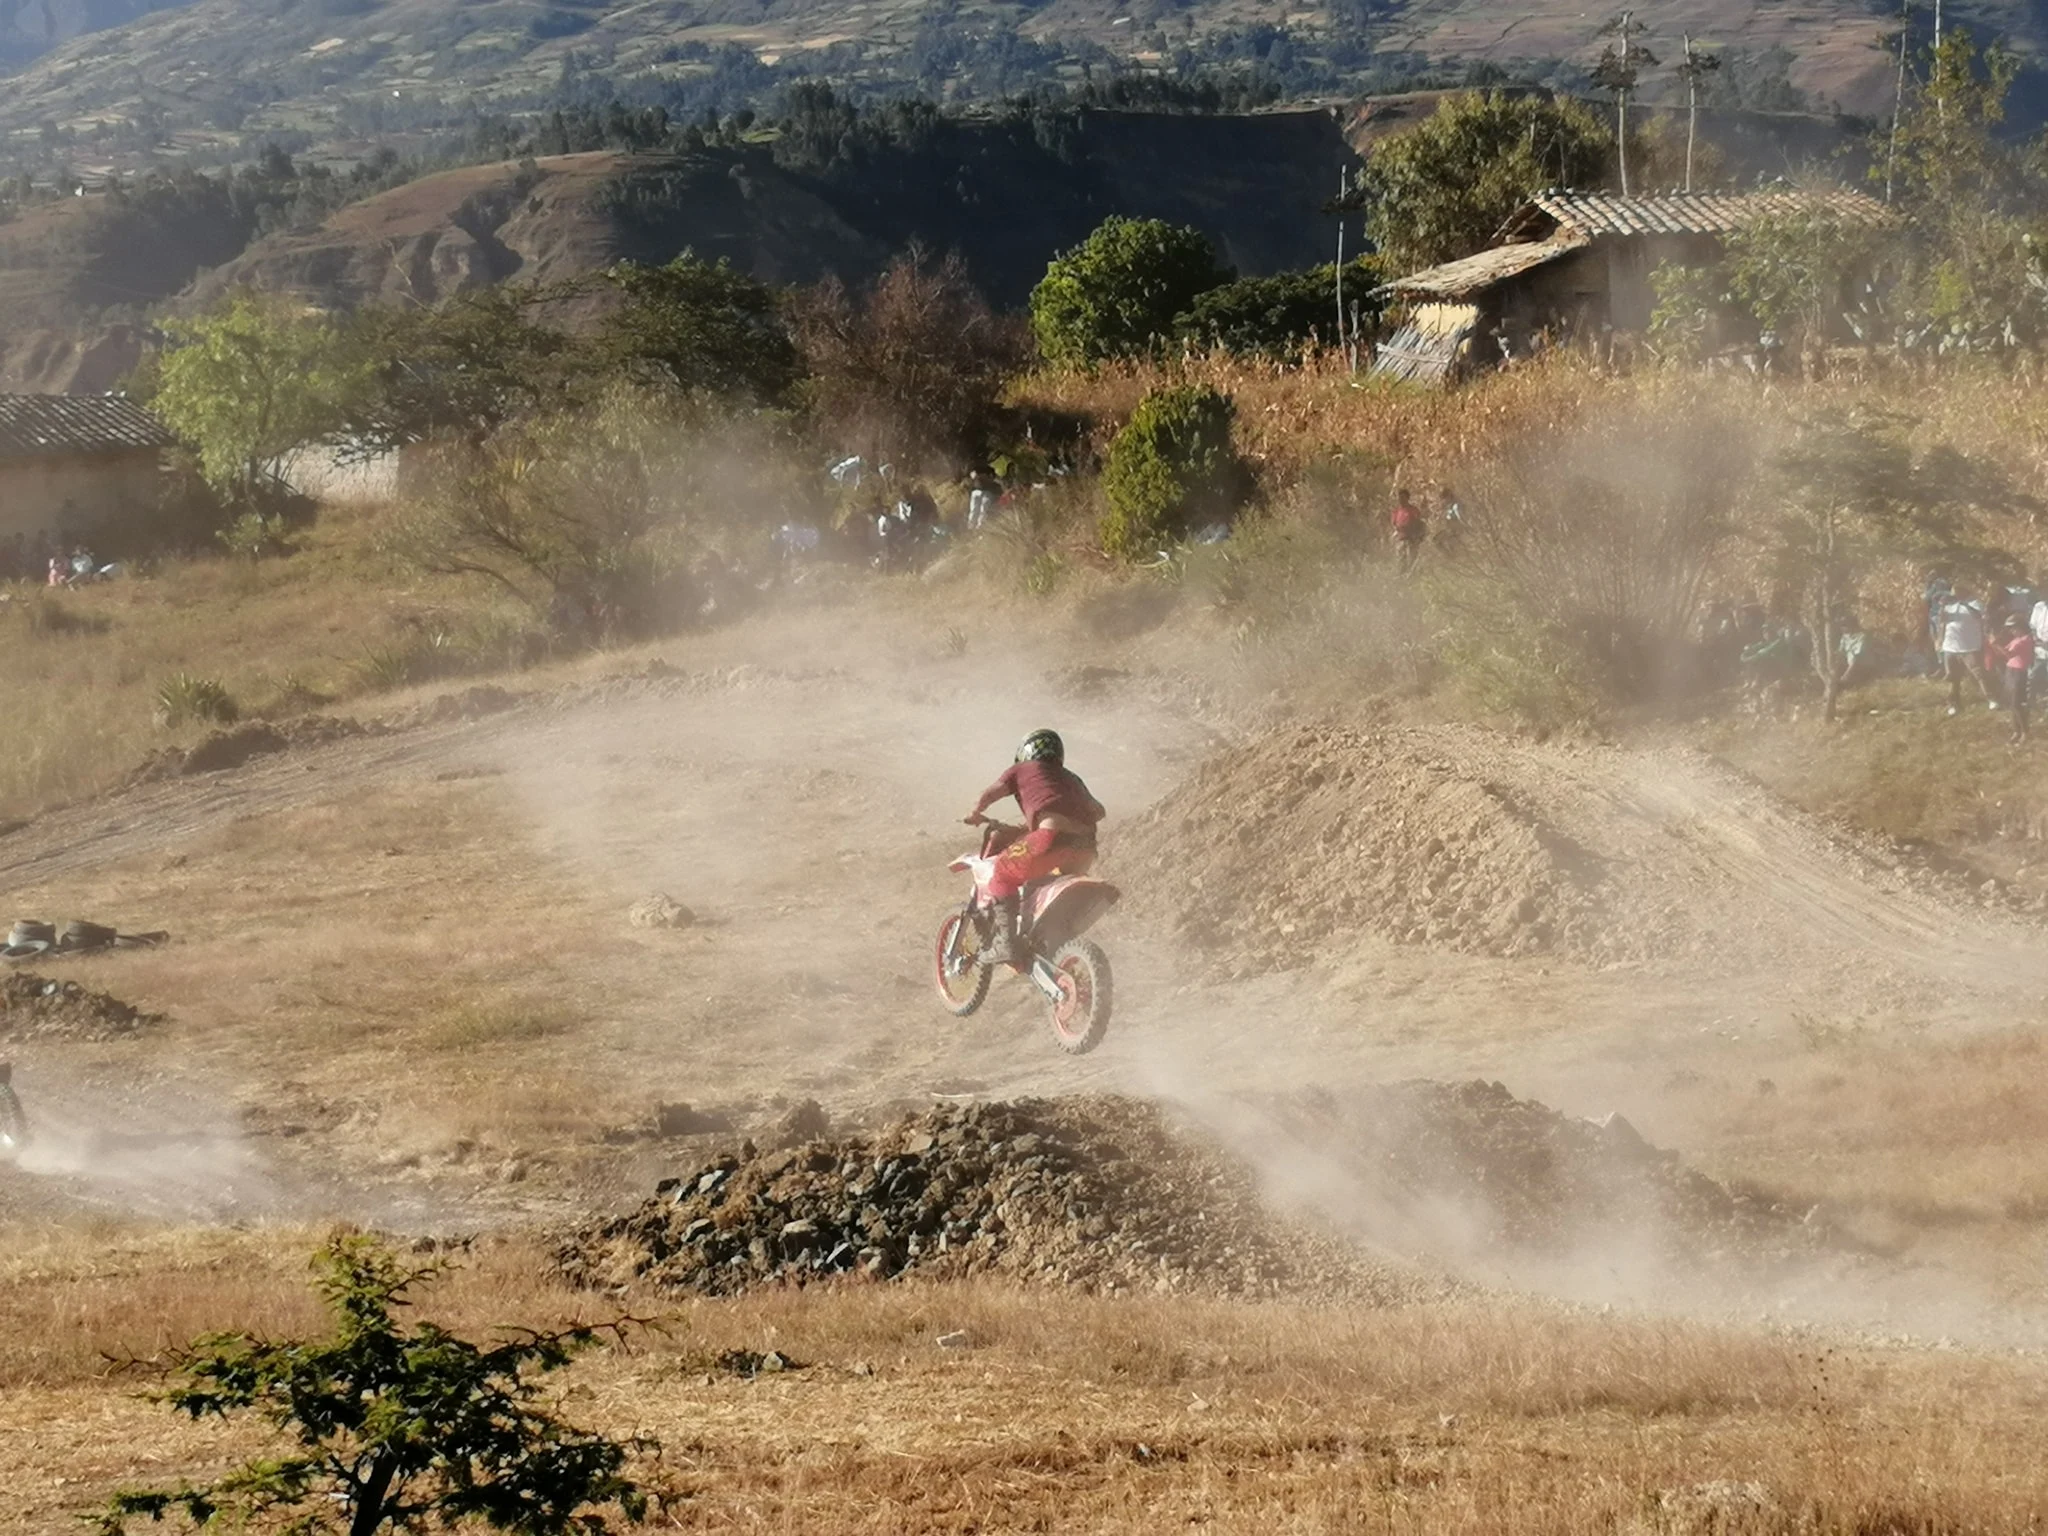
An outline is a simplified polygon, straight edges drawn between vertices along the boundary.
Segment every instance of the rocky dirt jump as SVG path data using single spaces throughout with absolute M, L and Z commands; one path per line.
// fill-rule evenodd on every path
M 0 1176 L 0 1206 L 134 1208 L 134 1168 L 92 1156 L 92 1126 L 140 1127 L 198 1149 L 191 1213 L 343 1216 L 418 1229 L 531 1223 L 569 1233 L 562 1263 L 582 1282 L 728 1290 L 773 1281 L 950 1268 L 1122 1287 L 1396 1291 L 1498 1274 L 1513 1252 L 1548 1286 L 1585 1247 L 1641 1253 L 1646 1275 L 1737 1257 L 1756 1271 L 1853 1251 L 1827 1224 L 1686 1164 L 1672 1085 L 1707 1072 L 1738 1079 L 1812 1029 L 1961 1034 L 2038 1006 L 2048 975 L 2038 926 L 1795 812 L 1698 752 L 1519 740 L 1473 727 L 1282 723 L 1132 642 L 1106 666 L 1039 665 L 1025 640 L 954 655 L 872 614 L 742 627 L 678 664 L 616 661 L 481 708 L 423 706 L 393 729 L 327 728 L 137 784 L 0 836 L 0 876 L 21 910 L 91 910 L 179 933 L 162 951 L 68 961 L 60 997 L 16 977 L 1 1017 L 25 1102 L 72 1141 L 47 1172 Z M 1102 869 L 1129 897 L 1100 931 L 1119 968 L 1120 1016 L 1100 1051 L 1075 1061 L 1054 1050 L 1026 987 L 1003 984 L 980 1016 L 953 1021 L 928 994 L 929 934 L 959 893 L 944 864 L 973 840 L 956 822 L 1028 727 L 1052 723 L 1111 814 Z M 781 1146 L 772 1129 L 796 1099 L 817 1099 L 836 1133 Z M 660 891 L 690 910 L 689 924 L 633 927 L 628 909 Z M 701 1113 L 682 1131 L 655 1111 L 678 1100 Z

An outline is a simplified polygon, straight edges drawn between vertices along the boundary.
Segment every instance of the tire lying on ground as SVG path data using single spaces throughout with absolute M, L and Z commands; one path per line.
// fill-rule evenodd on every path
M 106 947 L 114 943 L 118 935 L 116 929 L 82 920 L 74 920 L 66 923 L 58 939 L 58 948 L 68 951 L 88 950 Z

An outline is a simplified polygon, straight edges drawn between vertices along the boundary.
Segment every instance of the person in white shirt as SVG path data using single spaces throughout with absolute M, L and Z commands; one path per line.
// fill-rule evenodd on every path
M 2036 644 L 2036 656 L 2033 670 L 2037 678 L 2048 671 L 2048 597 L 2036 601 L 2029 616 L 2029 627 L 2034 636 Z
M 1956 715 L 1960 709 L 1962 680 L 1966 674 L 1974 680 L 1990 709 L 1995 710 L 2000 706 L 1991 694 L 1984 665 L 1985 626 L 1983 606 L 1958 590 L 1942 604 L 1937 615 L 1940 636 L 1939 645 L 1942 673 L 1949 685 L 1949 715 Z

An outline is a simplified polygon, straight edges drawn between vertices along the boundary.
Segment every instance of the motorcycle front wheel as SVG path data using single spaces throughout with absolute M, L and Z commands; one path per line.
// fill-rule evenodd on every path
M 1061 1049 L 1071 1055 L 1085 1054 L 1099 1044 L 1109 1025 L 1112 1005 L 1113 985 L 1108 957 L 1098 946 L 1084 939 L 1073 939 L 1058 947 L 1048 959 L 1058 978 L 1060 997 L 1049 1009 L 1049 1026 Z
M 955 1016 L 964 1017 L 973 1013 L 984 1002 L 991 980 L 991 969 L 980 961 L 982 943 L 979 928 L 965 912 L 955 912 L 948 917 L 939 930 L 935 954 L 935 983 L 943 1004 Z

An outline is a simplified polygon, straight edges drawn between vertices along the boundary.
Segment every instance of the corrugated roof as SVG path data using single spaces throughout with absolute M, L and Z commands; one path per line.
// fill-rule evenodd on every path
M 1395 279 L 1376 290 L 1383 295 L 1445 299 L 1467 298 L 1503 280 L 1558 259 L 1584 247 L 1588 242 L 1578 237 L 1501 246 Z
M 155 415 L 134 401 L 118 396 L 89 396 L 0 394 L 0 460 L 44 455 L 101 452 L 170 447 L 177 439 Z
M 1682 193 L 1629 197 L 1611 193 L 1552 189 L 1538 195 L 1502 229 L 1500 238 L 1511 239 L 1549 223 L 1560 233 L 1589 239 L 1602 236 L 1665 234 L 1725 235 L 1761 217 L 1809 212 L 1821 208 L 1852 224 L 1885 225 L 1896 221 L 1892 209 L 1866 194 L 1839 188 L 1742 193 Z

